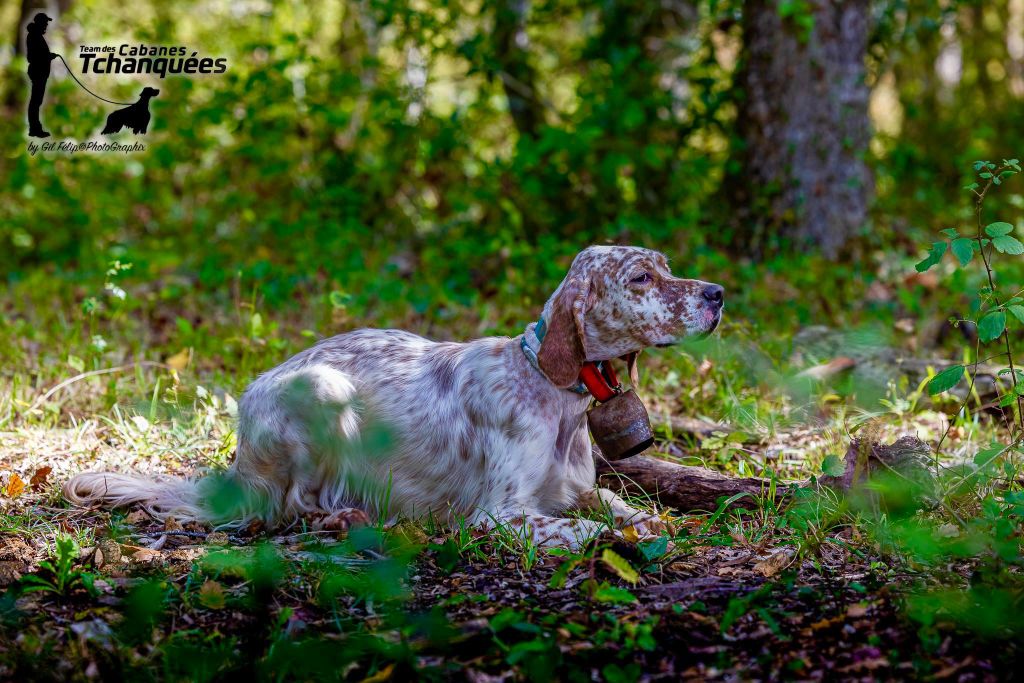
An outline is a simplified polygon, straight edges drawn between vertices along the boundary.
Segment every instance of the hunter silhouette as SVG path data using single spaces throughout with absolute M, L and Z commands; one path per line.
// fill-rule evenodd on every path
M 47 80 L 50 74 L 50 62 L 59 55 L 49 52 L 48 46 L 43 36 L 51 19 L 43 13 L 37 13 L 27 28 L 26 52 L 29 64 L 28 73 L 32 85 L 28 108 L 29 136 L 43 138 L 49 137 L 50 133 L 43 128 L 39 118 L 39 110 L 43 100 Z

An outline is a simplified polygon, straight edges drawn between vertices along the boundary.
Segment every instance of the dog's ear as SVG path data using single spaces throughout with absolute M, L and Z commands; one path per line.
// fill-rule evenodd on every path
M 637 361 L 641 351 L 636 352 L 632 352 L 619 357 L 626 363 L 627 369 L 627 373 L 630 379 L 630 382 L 634 389 L 636 389 L 639 382 Z
M 570 276 L 561 286 L 552 299 L 545 313 L 546 333 L 541 343 L 537 357 L 540 368 L 552 383 L 559 387 L 565 388 L 575 383 L 586 357 L 584 342 L 584 316 L 586 312 L 590 285 L 589 281 Z

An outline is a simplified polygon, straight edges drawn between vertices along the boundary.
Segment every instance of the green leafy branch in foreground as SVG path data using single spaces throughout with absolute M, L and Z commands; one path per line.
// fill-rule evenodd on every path
M 993 263 L 995 252 L 1011 256 L 1024 255 L 1024 244 L 1010 234 L 1015 229 L 1011 223 L 999 221 L 983 225 L 984 203 L 991 189 L 1002 184 L 1008 178 L 1022 171 L 1018 159 L 1004 159 L 1001 164 L 984 161 L 974 161 L 973 168 L 979 179 L 965 187 L 974 197 L 976 228 L 973 235 L 962 235 L 958 229 L 951 228 L 940 231 L 948 239 L 932 243 L 926 258 L 915 265 L 918 272 L 924 272 L 939 264 L 948 250 L 952 253 L 961 268 L 965 268 L 979 255 L 988 283 L 979 289 L 972 309 L 975 317 L 951 321 L 956 325 L 966 322 L 977 324 L 979 345 L 975 350 L 971 384 L 973 390 L 973 378 L 980 363 L 980 344 L 994 342 L 1002 338 L 1005 350 L 996 353 L 989 358 L 1005 357 L 1007 366 L 998 372 L 1000 376 L 1009 375 L 1012 388 L 1001 397 L 999 406 L 1005 408 L 1016 403 L 1016 421 L 1018 429 L 1014 438 L 1015 443 L 1024 433 L 1024 415 L 1021 408 L 1021 400 L 1024 390 L 1024 373 L 1015 364 L 1009 338 L 1008 315 L 1024 324 L 1024 298 L 1019 291 L 1004 299 L 996 285 L 996 274 Z M 930 395 L 934 395 L 953 389 L 961 380 L 967 371 L 966 364 L 956 364 L 947 368 L 931 379 L 926 387 Z M 962 412 L 971 394 L 970 390 L 961 407 Z

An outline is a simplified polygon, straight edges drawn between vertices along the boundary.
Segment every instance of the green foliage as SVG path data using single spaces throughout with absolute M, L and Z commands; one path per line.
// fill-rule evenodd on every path
M 845 471 L 845 465 L 841 458 L 834 454 L 828 454 L 822 462 L 822 473 L 831 476 L 841 476 Z
M 929 395 L 935 395 L 947 391 L 955 386 L 959 383 L 965 372 L 965 367 L 962 365 L 954 365 L 942 371 L 930 379 L 927 386 Z
M 933 588 L 913 596 L 908 603 L 909 614 L 922 624 L 922 638 L 933 638 L 936 622 L 946 618 L 986 638 L 1019 638 L 1024 624 L 1005 606 L 1015 601 L 1021 590 L 1019 571 L 1023 561 L 1019 539 L 1024 524 L 1020 492 L 997 484 L 1004 481 L 1016 482 L 1024 428 L 1020 397 L 1024 394 L 1024 374 L 1019 370 L 1011 339 L 1011 329 L 1024 321 L 1021 290 L 1006 292 L 996 261 L 996 254 L 1011 258 L 1024 254 L 1024 244 L 1011 235 L 1015 225 L 1004 221 L 985 223 L 982 216 L 991 191 L 1022 170 L 1017 159 L 1004 159 L 1000 164 L 980 160 L 971 165 L 978 179 L 964 188 L 973 195 L 976 226 L 971 237 L 960 237 L 957 230 L 943 230 L 961 269 L 971 264 L 975 253 L 979 255 L 980 282 L 973 294 L 972 317 L 954 322 L 977 324 L 978 343 L 964 351 L 965 357 L 973 357 L 974 372 L 983 359 L 1001 359 L 1007 366 L 997 373 L 1010 384 L 1001 386 L 1000 408 L 1007 410 L 1009 432 L 987 447 L 977 450 L 972 468 L 934 473 L 937 486 L 923 486 L 921 482 L 891 477 L 879 478 L 873 486 L 877 499 L 859 501 L 860 509 L 872 518 L 880 504 L 887 511 L 884 517 L 871 520 L 873 532 L 884 545 L 938 571 L 953 559 L 970 559 L 977 563 L 971 588 Z M 928 394 L 936 395 L 954 388 L 968 371 L 967 364 L 954 365 L 928 380 Z M 940 265 L 946 243 L 934 243 L 917 270 L 922 271 Z M 922 501 L 928 500 L 945 513 L 946 524 L 938 524 L 918 514 Z M 999 350 L 982 350 L 981 345 L 1001 341 Z M 968 394 L 958 408 L 964 414 L 973 396 Z M 939 442 L 940 449 L 953 425 L 952 421 Z M 969 504 L 971 517 L 957 513 Z
M 868 78 L 880 100 L 891 99 L 870 146 L 878 199 L 857 262 L 832 263 L 804 255 L 717 254 L 706 247 L 731 138 L 745 96 L 732 86 L 743 14 L 741 2 L 682 3 L 683 15 L 656 3 L 530 3 L 525 29 L 540 116 L 534 128 L 519 127 L 509 112 L 508 59 L 493 34 L 498 11 L 486 3 L 278 3 L 273 12 L 184 1 L 173 5 L 75 2 L 61 20 L 84 30 L 83 42 L 114 42 L 128 34 L 153 43 L 214 45 L 232 64 L 224 79 L 167 80 L 143 156 L 26 157 L 20 127 L 5 127 L 0 172 L 0 265 L 11 297 L 0 319 L 0 362 L 16 371 L 0 401 L 0 430 L 25 423 L 59 427 L 88 400 L 114 440 L 142 458 L 191 458 L 197 451 L 191 435 L 234 419 L 234 398 L 252 377 L 323 334 L 365 325 L 414 327 L 440 338 L 516 332 L 534 315 L 580 245 L 616 241 L 664 248 L 678 273 L 722 281 L 729 291 L 728 341 L 661 353 L 659 371 L 644 379 L 650 397 L 671 397 L 671 410 L 728 420 L 738 429 L 682 447 L 689 461 L 747 475 L 764 473 L 763 445 L 808 414 L 832 412 L 837 434 L 865 419 L 844 405 L 856 388 L 791 400 L 782 393 L 793 330 L 813 324 L 889 330 L 898 317 L 925 319 L 963 310 L 987 350 L 969 348 L 922 388 L 937 396 L 973 379 L 975 362 L 1007 355 L 1024 325 L 1024 298 L 1009 285 L 1020 280 L 1023 246 L 1010 222 L 981 223 L 981 203 L 1003 216 L 1021 201 L 1014 193 L 989 194 L 1021 170 L 1018 160 L 976 162 L 968 189 L 978 200 L 978 228 L 945 228 L 916 269 L 941 273 L 946 288 L 888 277 L 908 265 L 907 240 L 962 221 L 951 166 L 1022 143 L 1014 58 L 1006 52 L 1005 2 L 945 5 L 939 19 L 931 2 L 883 3 L 874 8 Z M 575 591 L 594 614 L 587 624 L 541 618 L 524 608 L 488 613 L 483 639 L 522 679 L 553 680 L 572 667 L 561 630 L 613 649 L 593 670 L 611 681 L 638 679 L 637 653 L 654 649 L 656 621 L 623 615 L 650 597 L 633 585 L 657 580 L 665 564 L 692 548 L 785 542 L 826 575 L 825 551 L 863 533 L 892 557 L 890 565 L 940 573 L 952 562 L 973 563 L 972 586 L 915 594 L 909 613 L 932 634 L 948 619 L 989 638 L 1019 637 L 1020 520 L 1018 431 L 969 456 L 931 491 L 896 477 L 854 500 L 796 490 L 787 509 L 776 503 L 774 472 L 763 496 L 733 495 L 689 531 L 639 543 L 630 559 L 607 548 L 547 556 L 514 527 L 481 536 L 461 523 L 439 542 L 431 525 L 426 555 L 447 573 L 487 561 L 530 576 L 561 556 L 549 586 Z M 158 577 L 132 587 L 114 608 L 117 643 L 138 648 L 125 667 L 161 665 L 167 679 L 200 680 L 253 674 L 270 679 L 451 677 L 423 664 L 422 643 L 443 650 L 454 634 L 443 613 L 412 610 L 408 587 L 422 544 L 394 538 L 382 523 L 332 546 L 310 544 L 301 563 L 269 544 L 213 551 L 192 570 L 185 588 Z M 71 539 L 58 538 L 55 555 L 3 597 L 0 615 L 13 619 L 18 590 L 61 601 L 81 598 L 94 581 Z M 65 80 L 52 80 L 45 115 L 58 136 L 76 137 L 101 124 L 106 111 Z M 768 588 L 730 599 L 719 626 L 729 634 L 750 614 L 774 630 L 782 620 Z M 182 629 L 183 606 L 257 622 L 238 636 Z M 908 429 L 930 403 L 898 383 L 887 393 L 886 417 Z M 216 510 L 265 509 L 267 500 L 245 499 L 229 479 L 212 478 L 207 499 Z M 945 27 L 954 27 L 964 66 L 955 83 L 928 77 L 949 43 Z M 785 26 L 806 38 L 814 25 L 813 2 L 779 2 Z M 18 111 L 24 104 L 23 59 L 6 61 L 0 88 Z M 990 429 L 967 399 L 948 422 L 989 444 Z M 1024 376 L 1016 364 L 1003 370 L 1000 406 L 1016 411 Z M 33 399 L 71 374 L 113 370 L 40 404 Z M 168 428 L 174 446 L 153 445 L 135 417 Z M 222 465 L 235 448 L 229 427 L 207 451 Z M 305 624 L 307 607 L 329 615 L 326 638 Z M 828 454 L 820 464 L 824 475 L 842 475 L 843 460 Z M 386 452 L 394 441 L 371 429 L 369 447 Z M 111 84 L 113 97 L 127 97 L 134 83 Z M 272 611 L 283 595 L 304 605 Z M 159 371 L 132 364 L 140 358 L 163 364 Z M 817 471 L 813 455 L 799 477 Z M 843 551 L 872 552 L 851 541 Z M 105 647 L 81 648 L 102 659 Z
M 52 560 L 45 560 L 39 563 L 41 573 L 28 575 L 22 578 L 16 588 L 19 593 L 51 592 L 62 596 L 82 587 L 91 594 L 95 593 L 94 582 L 96 578 L 94 574 L 74 566 L 78 559 L 79 546 L 71 536 L 59 535 L 55 542 L 55 554 Z
M 633 568 L 627 560 L 610 549 L 605 549 L 602 554 L 601 559 L 607 566 L 621 578 L 630 583 L 635 584 L 639 578 L 637 571 Z
M 1007 328 L 1007 312 L 1019 321 L 1024 319 L 1024 309 L 1019 291 L 1002 299 L 995 285 L 997 278 L 993 259 L 996 252 L 1010 256 L 1024 255 L 1024 244 L 1009 234 L 1015 229 L 1011 223 L 998 221 L 982 226 L 982 219 L 985 202 L 991 189 L 1021 171 L 1018 159 L 1004 159 L 999 165 L 989 161 L 978 161 L 971 165 L 980 180 L 964 187 L 975 196 L 976 233 L 970 237 L 961 237 L 957 229 L 946 229 L 941 232 L 950 242 L 933 242 L 927 257 L 916 265 L 917 272 L 924 272 L 940 264 L 948 248 L 955 255 L 961 268 L 968 267 L 976 250 L 980 254 L 987 285 L 980 286 L 976 293 L 976 317 L 958 321 L 957 324 L 976 323 L 979 341 L 986 344 L 1001 338 L 1005 339 L 1005 352 L 995 354 L 1003 357 L 1010 366 L 1004 371 L 1011 377 L 1012 389 L 1006 396 L 1012 396 L 1004 405 L 1012 403 L 1017 395 L 1018 378 L 1013 368 L 1013 360 Z M 963 365 L 954 365 L 930 379 L 927 386 L 930 395 L 946 392 L 956 386 L 967 370 Z M 1018 421 L 1024 431 L 1024 420 L 1018 408 Z

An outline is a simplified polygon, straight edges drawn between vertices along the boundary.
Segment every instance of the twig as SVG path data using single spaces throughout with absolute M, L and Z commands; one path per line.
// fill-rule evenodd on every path
M 992 170 L 988 182 L 980 193 L 976 193 L 977 197 L 975 201 L 977 222 L 977 233 L 976 238 L 979 245 L 979 249 L 986 272 L 989 285 L 989 292 L 999 309 L 1000 306 L 998 300 L 991 266 L 984 247 L 982 221 L 983 205 L 988 192 L 1002 172 L 1008 168 L 1004 165 Z M 1016 396 L 1018 425 L 1024 433 L 1024 407 L 1022 407 L 1022 398 L 1017 391 L 1017 380 L 1008 333 L 1008 329 L 1004 326 L 1001 336 L 1004 340 L 1008 365 L 1010 372 L 1013 389 Z

